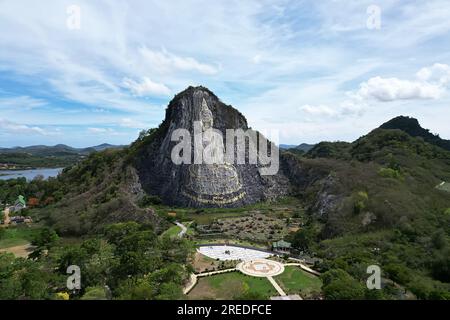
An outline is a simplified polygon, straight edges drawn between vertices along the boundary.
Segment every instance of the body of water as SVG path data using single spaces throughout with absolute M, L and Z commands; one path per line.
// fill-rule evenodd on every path
M 0 179 L 3 180 L 14 179 L 24 177 L 28 180 L 33 180 L 36 176 L 41 175 L 46 179 L 50 177 L 55 177 L 64 169 L 62 168 L 39 168 L 41 169 L 19 170 L 0 170 Z

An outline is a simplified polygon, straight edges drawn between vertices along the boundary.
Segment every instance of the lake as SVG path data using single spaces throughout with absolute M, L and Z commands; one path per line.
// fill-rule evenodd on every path
M 0 170 L 0 179 L 3 180 L 14 179 L 24 177 L 28 180 L 32 180 L 34 178 L 39 175 L 41 175 L 46 179 L 50 177 L 55 177 L 64 169 L 62 168 L 39 168 L 41 169 L 19 170 Z

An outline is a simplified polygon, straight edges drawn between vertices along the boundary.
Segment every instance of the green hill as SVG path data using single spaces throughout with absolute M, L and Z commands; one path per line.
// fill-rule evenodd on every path
M 450 198 L 448 192 L 435 187 L 445 181 L 450 181 L 450 152 L 438 146 L 437 140 L 425 141 L 424 136 L 413 136 L 399 128 L 386 129 L 384 125 L 352 143 L 330 142 L 318 144 L 303 157 L 285 154 L 291 172 L 296 172 L 290 178 L 297 183 L 299 194 L 304 200 L 311 218 L 306 227 L 295 236 L 301 244 L 324 259 L 321 265 L 322 271 L 330 271 L 339 283 L 343 271 L 363 284 L 366 277 L 365 268 L 370 264 L 380 265 L 384 276 L 394 281 L 394 285 L 379 293 L 389 297 L 402 298 L 397 286 L 402 286 L 420 298 L 431 299 L 449 298 L 450 252 L 449 236 L 450 232 Z M 315 177 L 305 183 L 304 176 Z M 423 129 L 414 132 L 429 132 Z M 408 122 L 418 123 L 415 119 Z

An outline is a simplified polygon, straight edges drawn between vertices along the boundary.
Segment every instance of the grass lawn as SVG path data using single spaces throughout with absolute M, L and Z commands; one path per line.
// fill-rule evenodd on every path
M 246 276 L 239 272 L 231 272 L 229 273 L 221 274 L 207 277 L 199 278 L 198 282 L 194 289 L 189 293 L 188 298 L 191 299 L 232 299 L 241 295 L 245 292 L 253 293 L 257 293 L 266 299 L 272 296 L 278 295 L 276 291 L 271 284 L 266 278 L 261 278 Z
M 187 227 L 187 231 L 186 234 L 190 236 L 194 236 L 196 232 L 192 225 L 195 222 L 193 221 L 189 221 L 187 222 L 181 222 Z
M 4 229 L 5 233 L 2 236 L 0 240 L 0 248 L 7 248 L 26 244 L 30 242 L 33 238 L 40 230 L 40 228 L 34 227 L 29 227 L 25 225 L 19 226 L 10 226 Z
M 175 225 L 171 227 L 162 234 L 163 236 L 176 237 L 178 236 L 179 232 L 181 232 L 181 228 L 176 225 Z
M 319 277 L 310 274 L 302 270 L 298 267 L 294 266 L 287 266 L 282 274 L 278 276 L 274 277 L 277 283 L 283 288 L 286 293 L 291 294 L 299 294 L 303 297 L 307 297 L 314 293 L 319 293 L 321 290 L 322 282 Z

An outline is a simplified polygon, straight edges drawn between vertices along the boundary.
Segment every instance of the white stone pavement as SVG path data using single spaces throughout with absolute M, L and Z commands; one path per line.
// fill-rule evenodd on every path
M 255 259 L 257 260 L 245 261 L 242 262 L 237 265 L 236 269 L 245 274 L 256 277 L 261 277 L 276 276 L 284 272 L 284 265 L 276 261 L 265 259 Z
M 248 261 L 270 257 L 272 254 L 266 252 L 253 249 L 244 248 L 233 246 L 203 246 L 198 248 L 197 251 L 206 256 L 214 259 L 225 260 L 235 260 Z

